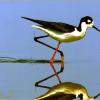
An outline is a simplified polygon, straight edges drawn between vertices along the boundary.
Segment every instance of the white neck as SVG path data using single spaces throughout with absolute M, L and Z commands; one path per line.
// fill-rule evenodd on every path
M 88 28 L 85 22 L 82 22 L 81 24 L 81 28 L 82 32 L 86 32 L 87 28 Z

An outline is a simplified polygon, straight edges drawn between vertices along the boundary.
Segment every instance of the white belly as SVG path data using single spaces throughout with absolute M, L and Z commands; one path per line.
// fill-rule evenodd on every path
M 75 29 L 75 31 L 71 33 L 70 33 L 56 34 L 56 33 L 50 30 L 48 30 L 40 26 L 34 25 L 31 26 L 34 27 L 43 31 L 52 38 L 58 41 L 63 42 L 70 42 L 82 39 L 85 35 L 85 32 L 81 33 L 76 30 L 78 29 Z

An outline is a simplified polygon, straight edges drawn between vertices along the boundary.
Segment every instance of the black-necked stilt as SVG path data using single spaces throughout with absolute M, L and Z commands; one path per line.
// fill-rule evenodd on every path
M 34 38 L 35 41 L 40 43 L 54 50 L 55 50 L 51 59 L 50 60 L 50 64 L 53 69 L 53 70 L 55 74 L 52 75 L 48 77 L 43 80 L 39 81 L 40 82 L 46 80 L 51 77 L 55 76 L 56 75 L 60 83 L 61 83 L 61 81 L 58 75 L 58 74 L 62 72 L 64 68 L 64 57 L 63 52 L 59 50 L 60 43 L 63 42 L 71 42 L 76 41 L 81 39 L 85 36 L 86 32 L 87 29 L 90 28 L 94 28 L 98 31 L 100 32 L 100 30 L 94 26 L 94 24 L 93 20 L 90 16 L 86 16 L 82 18 L 81 19 L 78 27 L 76 26 L 70 25 L 65 23 L 57 22 L 42 21 L 42 20 L 33 19 L 25 17 L 22 17 L 22 18 L 38 23 L 38 25 L 34 25 L 31 27 L 34 27 L 43 31 L 48 35 L 37 37 Z M 61 62 L 62 60 L 61 67 L 61 68 L 59 72 L 56 72 L 56 71 L 53 65 L 53 61 L 57 51 L 58 52 L 59 52 L 61 56 Z M 39 39 L 41 38 L 45 38 L 46 37 L 50 37 L 58 41 L 58 44 L 56 48 L 53 47 L 45 43 L 40 41 Z
M 69 82 L 63 82 L 65 83 L 61 83 L 52 87 L 47 91 L 49 92 L 47 92 L 41 96 L 38 97 L 32 100 L 74 100 L 75 99 L 76 100 L 78 98 L 81 100 L 95 100 L 99 95 L 100 97 L 100 93 L 95 96 L 91 97 L 89 96 L 87 91 L 85 87 L 80 84 Z

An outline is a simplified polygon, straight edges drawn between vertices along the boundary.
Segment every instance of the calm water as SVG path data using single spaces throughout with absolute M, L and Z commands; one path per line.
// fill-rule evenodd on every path
M 37 30 L 32 28 L 31 25 L 34 23 L 21 19 L 21 16 L 24 16 L 33 18 L 46 20 L 51 21 L 55 21 L 73 24 L 74 25 L 78 25 L 80 18 L 87 15 L 93 17 L 95 25 L 100 29 L 100 14 L 97 13 L 100 12 L 100 1 L 94 0 L 78 0 L 77 2 L 74 0 L 13 0 L 15 1 L 9 0 L 0 0 L 0 57 L 6 57 L 23 58 L 44 59 L 49 59 L 52 55 L 53 51 L 33 41 L 33 36 L 40 36 L 44 34 L 43 32 Z M 70 81 L 82 84 L 86 87 L 87 87 L 88 91 L 91 96 L 96 94 L 100 92 L 100 77 L 99 79 L 100 73 L 100 33 L 93 29 L 89 29 L 87 32 L 86 37 L 82 40 L 77 42 L 66 44 L 62 44 L 60 48 L 64 53 L 65 57 L 65 68 L 64 72 L 60 76 L 63 82 L 64 81 Z M 6 100 L 31 100 L 36 97 L 46 92 L 46 90 L 41 88 L 35 88 L 34 85 L 35 82 L 53 73 L 51 68 L 49 64 L 33 64 L 25 63 L 21 64 L 15 63 L 0 63 L 0 100 L 3 100 L 2 94 L 3 96 L 11 95 L 10 97 L 8 96 L 8 98 L 3 98 Z M 49 86 L 52 86 L 58 83 L 57 79 L 55 77 L 43 83 Z M 42 40 L 49 44 L 55 47 L 58 43 L 53 40 L 48 38 L 44 40 Z M 54 64 L 58 71 L 59 70 L 60 64 Z M 58 54 L 57 53 L 56 59 L 60 58 Z M 97 99 L 100 100 L 100 97 Z
M 20 64 L 8 63 L 10 64 L 5 63 L 4 64 L 0 64 L 0 94 L 1 92 L 4 96 L 11 95 L 10 97 L 4 99 L 9 100 L 23 100 L 21 99 L 27 100 L 31 100 L 35 97 L 40 95 L 46 92 L 46 89 L 38 88 L 34 87 L 34 83 L 39 80 L 51 74 L 52 73 L 52 69 L 50 68 L 49 64 Z M 81 64 L 78 62 L 76 62 L 76 64 L 70 62 L 66 63 L 68 62 L 65 63 L 65 68 L 64 72 L 60 76 L 63 82 L 64 81 L 70 81 L 82 84 L 86 87 L 87 87 L 88 91 L 90 95 L 94 95 L 98 93 L 100 89 L 99 88 L 100 82 L 98 77 L 99 75 L 99 66 L 95 66 L 95 63 L 91 62 L 90 64 L 89 62 L 83 63 L 81 61 Z M 43 84 L 48 86 L 52 86 L 58 83 L 57 79 L 55 77 L 51 79 L 43 83 Z M 60 66 L 60 64 L 55 64 L 55 66 L 58 70 Z M 97 73 L 95 74 L 94 75 L 94 70 Z M 82 64 L 84 67 L 81 67 L 81 65 Z M 95 67 L 91 67 L 91 65 L 93 66 Z M 0 98 L 1 100 L 3 99 L 1 98 Z M 99 100 L 99 98 L 97 99 Z

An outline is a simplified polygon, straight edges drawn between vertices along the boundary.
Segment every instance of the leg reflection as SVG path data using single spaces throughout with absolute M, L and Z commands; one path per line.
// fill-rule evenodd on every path
M 35 83 L 35 86 L 38 87 L 50 89 L 51 87 L 46 86 L 42 85 L 39 84 L 55 76 L 55 74 L 53 74 L 49 76 Z M 62 73 L 64 69 L 64 67 L 60 67 L 62 68 L 56 73 L 58 74 Z M 64 62 L 61 62 L 61 66 L 64 65 Z

